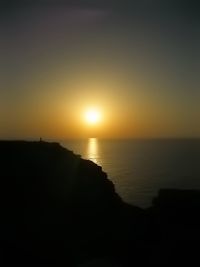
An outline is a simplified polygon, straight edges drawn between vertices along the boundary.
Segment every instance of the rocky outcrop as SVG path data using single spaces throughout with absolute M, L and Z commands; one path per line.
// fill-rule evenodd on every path
M 1 244 L 2 248 L 4 261 L 25 262 L 29 261 L 49 263 L 60 261 L 75 263 L 84 260 L 96 254 L 104 253 L 115 238 L 117 231 L 117 225 L 123 215 L 125 205 L 115 191 L 113 183 L 108 179 L 106 173 L 102 171 L 101 167 L 88 160 L 84 160 L 70 151 L 62 147 L 57 143 L 13 141 L 4 141 L 0 142 L 1 180 L 1 232 L 2 240 Z M 101 248 L 101 242 L 105 242 L 105 246 Z
M 154 200 L 151 208 L 144 210 L 124 203 L 116 193 L 112 182 L 108 179 L 106 174 L 101 167 L 88 160 L 84 160 L 79 156 L 55 143 L 15 141 L 0 141 L 0 194 L 1 218 L 0 225 L 1 247 L 0 254 L 2 263 L 58 264 L 62 262 L 68 266 L 75 266 L 82 263 L 87 264 L 88 260 L 100 258 L 106 259 L 120 266 L 129 266 L 155 263 L 168 266 L 176 261 L 180 264 L 188 259 L 198 260 L 198 245 L 195 245 L 195 241 L 200 241 L 200 221 L 199 217 L 200 205 L 200 193 L 197 191 L 161 190 Z

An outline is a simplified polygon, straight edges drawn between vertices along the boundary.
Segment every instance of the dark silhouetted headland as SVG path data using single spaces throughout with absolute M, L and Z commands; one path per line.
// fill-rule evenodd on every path
M 11 263 L 16 264 L 56 264 L 63 263 L 68 266 L 98 266 L 98 259 L 109 262 L 109 266 L 138 266 L 144 264 L 156 264 L 160 266 L 168 266 L 190 262 L 199 261 L 200 223 L 200 192 L 196 191 L 167 190 L 160 190 L 159 194 L 153 201 L 152 207 L 145 209 L 134 207 L 123 202 L 115 191 L 113 183 L 108 179 L 106 174 L 101 167 L 88 160 L 84 160 L 79 156 L 62 147 L 57 143 L 16 141 L 0 141 L 0 170 L 1 184 L 0 188 L 1 214 L 0 230 L 1 234 L 1 264 Z M 97 263 L 88 265 L 89 261 Z

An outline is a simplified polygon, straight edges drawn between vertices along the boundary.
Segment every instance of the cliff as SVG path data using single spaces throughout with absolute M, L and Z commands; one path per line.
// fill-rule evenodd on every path
M 75 266 L 86 263 L 92 259 L 105 258 L 119 266 L 131 266 L 137 263 L 143 264 L 156 263 L 169 266 L 172 262 L 179 262 L 189 259 L 196 259 L 198 248 L 194 241 L 200 241 L 200 221 L 199 217 L 200 205 L 200 193 L 196 191 L 160 190 L 158 197 L 154 199 L 152 207 L 145 210 L 124 203 L 116 193 L 113 184 L 99 166 L 74 154 L 57 143 L 14 141 L 0 141 L 0 170 L 1 184 L 0 188 L 1 214 L 0 230 L 1 238 L 1 259 L 2 263 L 58 264 L 62 262 L 68 266 Z

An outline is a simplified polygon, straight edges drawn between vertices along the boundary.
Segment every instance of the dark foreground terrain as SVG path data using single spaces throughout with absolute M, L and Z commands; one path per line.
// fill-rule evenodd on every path
M 85 160 L 62 147 L 58 143 L 11 141 L 0 141 L 0 209 L 1 213 L 0 228 L 0 264 L 50 264 L 69 266 L 141 266 L 146 263 L 161 266 L 169 266 L 187 264 L 191 266 L 199 266 L 200 262 L 200 192 L 196 191 L 166 190 L 160 190 L 159 194 L 153 201 L 151 208 L 143 209 L 124 203 L 116 193 L 113 185 L 101 168 L 90 161 Z

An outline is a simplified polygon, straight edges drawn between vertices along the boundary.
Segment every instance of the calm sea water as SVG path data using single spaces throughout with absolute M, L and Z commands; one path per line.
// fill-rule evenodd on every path
M 108 174 L 108 178 L 112 180 L 115 185 L 116 190 L 123 200 L 129 203 L 143 207 L 147 207 L 151 205 L 152 198 L 155 197 L 160 188 L 198 189 L 200 189 L 200 139 L 188 140 L 100 140 L 95 138 L 91 138 L 87 140 L 69 140 L 62 142 L 62 145 L 80 155 L 84 158 L 89 159 L 102 166 L 103 170 Z

